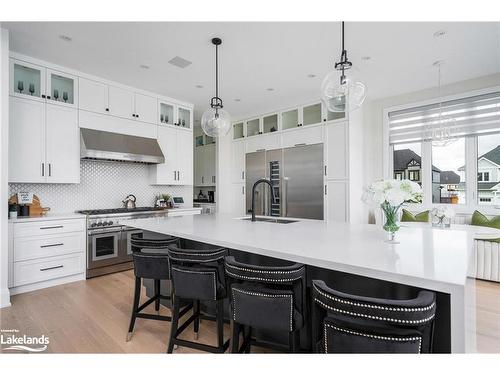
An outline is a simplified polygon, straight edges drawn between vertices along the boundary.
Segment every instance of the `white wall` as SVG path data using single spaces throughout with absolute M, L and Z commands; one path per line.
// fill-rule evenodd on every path
M 9 34 L 8 30 L 0 28 L 0 308 L 5 307 L 10 305 L 10 297 L 8 287 L 8 224 L 7 218 L 8 204 L 8 140 L 9 104 L 8 100 L 9 92 Z

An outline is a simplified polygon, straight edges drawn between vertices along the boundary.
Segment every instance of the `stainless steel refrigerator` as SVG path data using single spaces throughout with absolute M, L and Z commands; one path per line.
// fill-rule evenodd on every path
M 256 215 L 262 215 L 316 219 L 323 219 L 323 197 L 324 191 L 323 177 L 324 169 L 323 144 L 314 144 L 267 151 L 259 151 L 246 154 L 246 212 L 251 213 L 251 194 L 253 185 L 259 178 L 265 178 L 270 180 L 275 191 L 276 203 L 272 203 L 269 186 L 261 183 L 256 191 Z

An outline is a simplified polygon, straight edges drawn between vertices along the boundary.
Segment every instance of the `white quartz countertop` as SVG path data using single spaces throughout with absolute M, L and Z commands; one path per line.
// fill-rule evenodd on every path
M 41 221 L 58 220 L 81 219 L 85 219 L 86 215 L 81 214 L 77 213 L 51 213 L 50 211 L 46 214 L 41 216 L 37 216 L 19 217 L 13 219 L 9 219 L 9 222 L 15 223 L 22 222 Z
M 463 287 L 466 281 L 468 266 L 471 258 L 474 238 L 490 239 L 500 237 L 500 230 L 466 225 L 456 225 L 449 229 L 437 229 L 427 225 L 413 225 L 404 223 L 396 235 L 397 244 L 386 243 L 386 234 L 379 225 L 342 223 L 313 220 L 302 220 L 289 224 L 244 221 L 227 214 L 215 214 L 175 217 L 167 217 L 131 220 L 128 225 L 146 230 L 214 244 L 225 247 L 302 263 L 323 268 L 356 274 L 444 292 L 451 292 L 456 286 Z

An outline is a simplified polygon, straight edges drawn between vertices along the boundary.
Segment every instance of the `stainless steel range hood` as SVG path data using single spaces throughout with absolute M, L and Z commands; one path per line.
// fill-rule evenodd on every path
M 144 163 L 149 164 L 159 164 L 164 163 L 165 158 L 156 139 L 133 136 L 91 129 L 81 128 L 81 159 L 94 159 Z

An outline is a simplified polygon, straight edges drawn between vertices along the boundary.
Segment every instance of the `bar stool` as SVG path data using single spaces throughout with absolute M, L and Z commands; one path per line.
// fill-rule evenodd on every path
M 172 353 L 175 345 L 193 348 L 199 350 L 214 353 L 224 353 L 230 344 L 228 339 L 225 343 L 223 334 L 224 324 L 224 300 L 227 295 L 224 271 L 224 256 L 228 254 L 226 249 L 192 241 L 182 240 L 181 244 L 182 248 L 176 245 L 170 245 L 168 251 L 172 284 L 173 306 L 172 323 L 167 353 Z M 198 337 L 199 327 L 201 319 L 217 321 L 217 345 L 213 346 L 183 339 L 177 337 L 194 322 L 195 341 Z M 180 310 L 181 304 L 187 300 L 193 302 L 193 314 L 179 327 Z M 202 313 L 200 309 L 200 301 L 216 303 L 215 319 Z
M 329 288 L 322 280 L 312 280 L 312 335 L 315 352 L 322 353 L 427 353 L 432 352 L 432 347 L 436 301 L 435 293 L 423 290 L 414 299 L 403 300 L 382 299 L 348 294 Z
M 305 266 L 297 263 L 285 266 L 259 266 L 237 262 L 234 257 L 228 256 L 225 260 L 225 269 L 230 285 L 231 317 L 231 352 L 249 353 L 252 345 L 294 353 L 300 351 L 300 332 L 307 318 L 306 283 Z M 259 341 L 251 336 L 253 328 L 288 333 L 289 339 L 288 347 Z M 244 331 L 244 340 L 239 348 L 239 334 Z
M 150 319 L 166 321 L 170 321 L 172 317 L 168 316 L 150 314 L 140 312 L 145 308 L 154 302 L 156 311 L 159 311 L 160 303 L 161 299 L 170 300 L 170 296 L 161 295 L 160 284 L 160 280 L 169 280 L 169 267 L 167 250 L 169 245 L 179 243 L 179 238 L 169 236 L 162 238 L 146 238 L 143 233 L 131 234 L 131 246 L 134 265 L 135 287 L 132 314 L 126 341 L 128 341 L 132 338 L 135 322 L 137 318 Z M 154 296 L 139 307 L 141 289 L 141 279 L 154 279 Z M 182 315 L 186 314 L 190 307 L 182 311 Z

